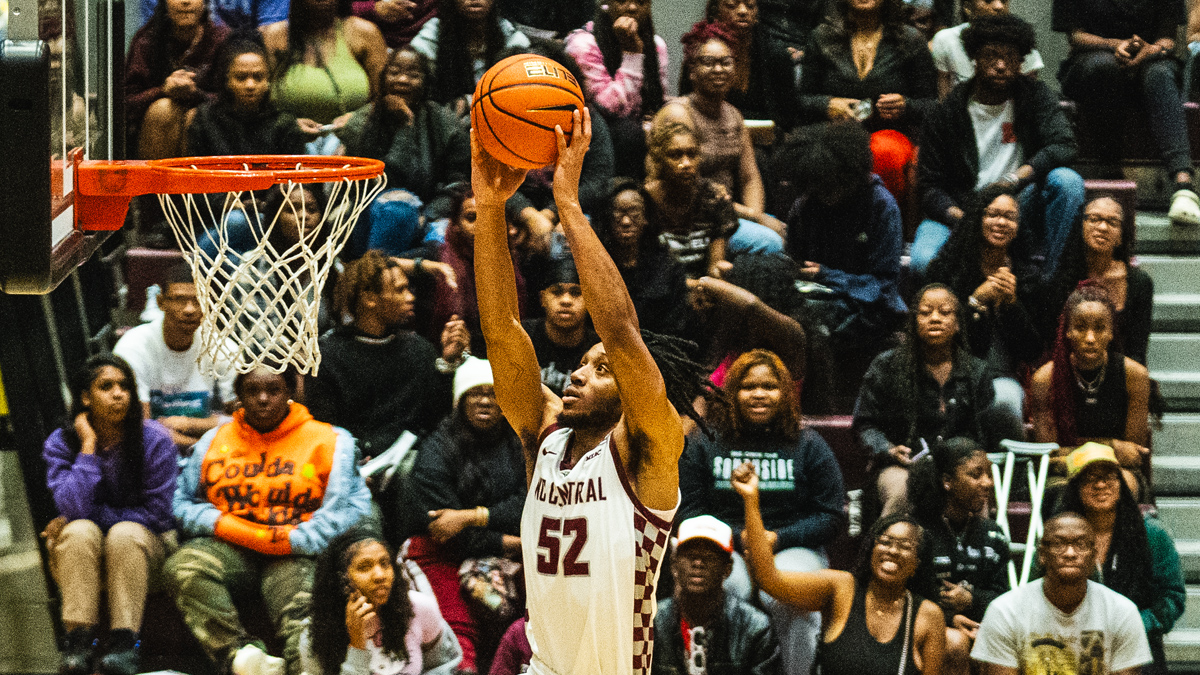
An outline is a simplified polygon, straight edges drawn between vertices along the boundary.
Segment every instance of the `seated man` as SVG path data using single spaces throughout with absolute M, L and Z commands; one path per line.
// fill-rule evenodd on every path
M 993 601 L 984 615 L 971 656 L 982 665 L 982 675 L 1032 675 L 1036 673 L 1089 673 L 1093 675 L 1134 675 L 1153 660 L 1137 607 L 1132 601 L 1098 583 L 1087 580 L 1089 574 L 1096 569 L 1096 538 L 1089 522 L 1077 513 L 1063 512 L 1046 521 L 1038 550 L 1038 562 L 1047 573 L 1043 579 L 1033 581 L 1003 595 Z
M 157 420 L 169 429 L 177 447 L 184 448 L 191 446 L 206 432 L 216 426 L 225 405 L 232 403 L 232 371 L 225 377 L 206 376 L 210 357 L 204 353 L 200 341 L 195 339 L 202 317 L 190 267 L 181 263 L 168 271 L 157 301 L 163 312 L 162 318 L 130 329 L 115 345 L 113 353 L 127 361 L 134 372 L 146 417 Z
M 975 65 L 972 58 L 968 57 L 961 39 L 962 33 L 970 22 L 985 17 L 1009 14 L 1009 0 L 967 0 L 963 4 L 962 11 L 968 21 L 955 26 L 938 31 L 931 42 L 930 47 L 938 73 L 939 98 L 943 99 L 955 86 L 972 78 L 975 73 Z M 1038 51 L 1034 49 L 1021 61 L 1020 72 L 1035 79 L 1037 75 L 1044 67 L 1044 63 Z
M 898 327 L 906 309 L 899 293 L 900 260 L 902 244 L 901 213 L 896 201 L 877 174 L 872 173 L 873 159 L 868 132 L 852 121 L 819 124 L 804 130 L 781 158 L 799 165 L 788 171 L 801 191 L 788 216 L 788 253 L 800 266 L 799 277 L 826 287 L 814 319 L 829 328 L 835 348 L 850 350 L 878 345 L 879 339 Z
M 701 666 L 700 672 L 739 675 L 773 675 L 779 672 L 779 647 L 767 615 L 733 594 L 723 591 L 722 584 L 733 569 L 732 528 L 711 516 L 698 516 L 679 523 L 678 542 L 671 560 L 675 583 L 674 595 L 660 603 L 655 622 L 656 647 L 650 675 L 681 675 L 698 671 L 692 665 Z
M 578 275 L 572 258 L 551 261 L 546 280 L 548 284 L 538 294 L 545 314 L 543 318 L 527 320 L 522 323 L 532 341 L 542 374 L 542 383 L 557 395 L 562 395 L 562 391 L 569 382 L 570 375 L 579 365 L 584 355 L 600 340 L 589 324 Z
M 356 438 L 363 456 L 376 456 L 386 451 L 404 431 L 431 432 L 450 410 L 452 364 L 461 363 L 469 338 L 461 321 L 453 320 L 443 328 L 440 353 L 428 340 L 404 328 L 413 317 L 414 298 L 399 259 L 386 257 L 377 251 L 371 251 L 349 265 L 339 279 L 334 298 L 334 317 L 351 316 L 352 323 L 334 329 L 320 338 L 322 361 L 319 376 L 308 375 L 305 382 L 306 402 L 315 418 L 346 429 Z
M 357 470 L 355 440 L 347 431 L 315 420 L 303 405 L 292 402 L 298 377 L 293 373 L 278 374 L 261 369 L 238 376 L 233 385 L 243 405 L 231 421 L 209 432 L 201 439 L 178 480 L 173 507 L 181 532 L 192 538 L 164 563 L 164 577 L 187 626 L 220 671 L 241 675 L 278 675 L 299 673 L 299 638 L 308 616 L 315 557 L 331 539 L 352 527 L 370 510 L 370 493 Z M 267 655 L 263 644 L 245 633 L 232 598 L 260 588 L 269 615 L 285 645 L 282 659 Z
M 1084 180 L 1067 166 L 1077 154 L 1073 130 L 1060 108 L 1057 95 L 1039 81 L 1020 76 L 1020 64 L 1034 47 L 1034 29 L 1020 18 L 1007 14 L 976 19 L 962 34 L 962 44 L 976 65 L 975 76 L 952 90 L 927 118 L 922 136 L 919 176 L 926 219 L 919 226 L 911 249 L 913 270 L 922 274 L 948 238 L 951 230 L 964 216 L 963 208 L 972 196 L 988 185 L 1002 181 L 1018 189 L 1022 225 L 1017 242 L 1027 257 L 1040 251 L 1044 259 L 1041 269 L 1046 278 L 1052 277 L 1072 226 L 1084 202 Z

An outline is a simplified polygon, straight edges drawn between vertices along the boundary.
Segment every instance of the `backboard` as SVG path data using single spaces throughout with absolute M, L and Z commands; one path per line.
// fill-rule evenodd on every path
M 0 0 L 0 145 L 0 289 L 7 293 L 40 294 L 49 292 L 97 249 L 109 233 L 84 232 L 75 227 L 73 164 L 74 159 L 124 159 L 124 131 L 121 83 L 124 66 L 124 4 L 119 0 Z

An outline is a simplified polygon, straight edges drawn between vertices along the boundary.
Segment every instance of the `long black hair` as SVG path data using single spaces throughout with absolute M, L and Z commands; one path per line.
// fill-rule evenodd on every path
M 304 63 L 304 58 L 308 48 L 314 39 L 313 28 L 313 19 L 307 0 L 295 0 L 290 3 L 287 24 L 287 49 L 276 53 L 276 69 L 272 76 L 272 80 L 278 80 L 294 65 Z M 341 19 L 351 15 L 351 0 L 338 0 L 336 8 L 336 16 Z M 317 67 L 324 67 L 323 52 L 319 49 L 314 49 L 318 60 Z
M 656 204 L 641 182 L 625 177 L 616 177 L 611 182 L 605 207 L 595 218 L 597 234 L 602 243 L 611 256 L 616 249 L 614 232 L 616 224 L 613 218 L 613 207 L 618 196 L 627 191 L 636 192 L 643 200 L 646 222 L 638 242 L 638 265 L 659 264 L 660 256 L 670 255 L 667 247 L 659 239 L 662 229 L 661 221 L 658 215 Z
M 177 69 L 171 58 L 174 35 L 165 0 L 157 3 L 151 16 L 146 25 L 151 39 L 151 50 L 148 62 L 151 78 L 155 82 L 164 82 L 169 75 Z M 202 32 L 213 30 L 213 24 L 211 20 L 209 2 L 205 1 L 201 17 L 198 23 L 198 30 Z
M 213 73 L 215 81 L 219 88 L 218 100 L 224 105 L 228 106 L 233 104 L 233 96 L 228 87 L 228 74 L 235 61 L 244 54 L 255 54 L 260 56 L 269 69 L 270 59 L 262 35 L 257 29 L 239 29 L 227 37 L 215 53 Z M 274 110 L 269 91 L 261 104 L 265 109 Z
M 976 453 L 984 451 L 980 444 L 970 438 L 956 437 L 938 442 L 932 447 L 929 455 L 915 462 L 909 469 L 908 484 L 908 498 L 914 518 L 926 528 L 931 528 L 942 522 L 942 518 L 949 501 L 943 480 L 944 476 L 954 474 L 961 465 L 973 457 Z
M 417 95 L 418 99 L 411 109 L 414 116 L 413 123 L 416 123 L 419 108 L 427 99 L 431 76 L 431 65 L 427 57 L 409 45 L 405 45 L 392 51 L 380 72 L 378 86 L 376 90 L 379 94 L 367 117 L 361 137 L 354 149 L 363 156 L 383 160 L 390 151 L 394 138 L 400 127 L 389 114 L 383 100 L 387 92 L 387 71 L 400 56 L 409 55 L 415 58 L 422 77 L 423 84 Z
M 405 660 L 409 657 L 405 644 L 405 638 L 414 616 L 406 579 L 396 564 L 394 551 L 377 535 L 359 528 L 352 529 L 334 538 L 317 558 L 312 591 L 312 618 L 310 630 L 313 652 L 321 666 L 324 675 L 337 675 L 345 659 L 349 643 L 349 636 L 346 624 L 346 607 L 350 597 L 349 566 L 354 557 L 365 544 L 376 542 L 386 546 L 393 566 L 394 580 L 388 600 L 383 606 L 374 608 L 379 619 L 383 653 Z
M 965 297 L 971 294 L 979 284 L 981 275 L 980 264 L 984 246 L 983 221 L 985 210 L 998 198 L 1006 195 L 1017 201 L 1017 190 L 1005 183 L 988 185 L 967 203 L 962 221 L 952 230 L 950 237 L 929 266 L 927 276 L 928 280 L 946 283 L 958 297 Z M 1023 231 L 1019 223 L 1016 238 L 1009 244 L 1009 251 L 1013 250 L 1023 238 Z M 1021 256 L 1015 254 L 1011 256 L 1014 260 Z
M 456 0 L 438 0 L 438 40 L 435 63 L 435 74 L 428 88 L 429 98 L 439 103 L 446 104 L 463 95 L 473 92 L 475 87 L 474 65 L 469 46 L 472 40 L 471 26 L 459 13 Z M 505 47 L 505 38 L 501 29 L 497 5 L 493 0 L 489 13 L 483 21 L 484 39 L 484 61 L 489 66 L 497 63 L 500 51 Z
M 665 98 L 661 80 L 659 57 L 655 37 L 655 30 L 652 18 L 638 24 L 638 35 L 643 45 L 643 82 L 640 90 L 641 100 L 641 115 L 654 114 L 664 105 Z M 605 67 L 610 76 L 615 76 L 622 63 L 624 53 L 619 44 L 612 26 L 613 20 L 607 11 L 600 7 L 593 20 L 593 36 L 602 55 Z
M 451 440 L 447 465 L 456 467 L 455 490 L 458 495 L 478 500 L 475 505 L 488 505 L 497 496 L 486 494 L 486 484 L 485 475 L 488 469 L 486 459 L 498 452 L 508 453 L 514 466 L 523 465 L 523 449 L 519 438 L 504 417 L 490 429 L 480 430 L 471 425 L 465 413 L 466 396 L 462 396 L 454 410 L 442 423 L 444 431 Z
M 1121 242 L 1113 251 L 1113 259 L 1130 265 L 1135 235 L 1135 224 L 1132 218 L 1127 217 L 1124 206 L 1109 194 L 1101 194 L 1096 197 L 1088 200 L 1076 215 L 1051 284 L 1049 304 L 1054 318 L 1058 318 L 1058 310 L 1061 310 L 1070 294 L 1075 291 L 1080 282 L 1089 278 L 1087 255 L 1087 248 L 1083 236 L 1083 216 L 1087 206 L 1101 199 L 1110 199 L 1120 207 L 1122 213 Z
M 902 511 L 884 516 L 876 520 L 863 539 L 853 574 L 856 584 L 860 588 L 865 589 L 874 577 L 871 562 L 872 552 L 879 538 L 895 523 L 908 523 L 916 530 L 918 539 L 917 554 L 918 562 L 916 570 L 906 583 L 906 588 L 917 593 L 929 586 L 928 580 L 920 578 L 925 567 L 921 563 L 929 557 L 929 544 L 925 529 L 911 514 Z
M 1154 600 L 1149 572 L 1153 567 L 1145 524 L 1136 499 L 1127 484 L 1122 473 L 1118 470 L 1119 495 L 1112 537 L 1106 560 L 1098 562 L 1102 565 L 1104 585 L 1132 600 L 1141 609 L 1150 607 Z M 1073 512 L 1086 515 L 1086 511 L 1080 494 L 1084 472 L 1080 473 L 1067 483 L 1056 513 Z
M 145 503 L 144 482 L 145 449 L 143 432 L 144 410 L 138 394 L 136 378 L 131 366 L 123 359 L 111 354 L 102 354 L 89 358 L 85 365 L 71 378 L 70 387 L 72 401 L 68 418 L 62 428 L 63 437 L 69 447 L 76 453 L 82 449 L 82 442 L 74 426 L 74 421 L 79 414 L 91 412 L 83 402 L 83 397 L 106 366 L 118 369 L 124 376 L 129 393 L 129 406 L 121 425 L 120 464 L 115 492 L 100 495 L 99 499 L 104 503 L 116 506 L 137 506 Z

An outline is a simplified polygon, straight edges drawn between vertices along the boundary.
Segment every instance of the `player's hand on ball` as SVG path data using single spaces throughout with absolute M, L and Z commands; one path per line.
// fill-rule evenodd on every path
M 758 484 L 759 480 L 752 462 L 745 462 L 734 469 L 731 475 L 731 483 L 735 491 L 744 499 L 753 498 L 757 498 L 758 494 Z
M 590 144 L 592 133 L 590 114 L 587 108 L 583 108 L 582 113 L 578 109 L 573 112 L 573 130 L 569 145 L 562 127 L 557 125 L 555 130 L 558 148 L 558 157 L 552 184 L 556 201 L 578 202 L 579 184 L 584 160 Z
M 504 205 L 525 180 L 527 170 L 508 166 L 495 159 L 484 150 L 479 143 L 473 128 L 471 134 L 472 170 L 472 186 L 477 206 L 494 205 Z

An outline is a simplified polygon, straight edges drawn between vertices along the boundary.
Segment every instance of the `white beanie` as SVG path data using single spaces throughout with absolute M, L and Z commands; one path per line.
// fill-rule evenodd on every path
M 453 402 L 452 406 L 456 408 L 462 395 L 469 390 L 475 387 L 494 384 L 493 374 L 488 361 L 472 356 L 467 356 L 461 365 L 456 369 L 453 381 Z

